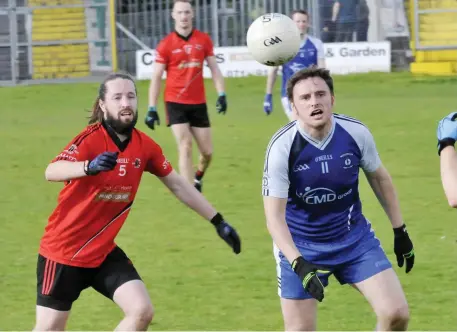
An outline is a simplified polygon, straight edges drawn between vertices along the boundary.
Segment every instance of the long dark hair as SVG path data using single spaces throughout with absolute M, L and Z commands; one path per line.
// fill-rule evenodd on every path
M 107 92 L 106 83 L 119 78 L 124 79 L 131 80 L 135 87 L 135 93 L 137 93 L 136 85 L 134 80 L 128 73 L 120 72 L 116 72 L 118 73 L 113 73 L 107 76 L 100 85 L 98 95 L 92 108 L 91 115 L 89 118 L 89 124 L 93 124 L 98 122 L 102 122 L 103 118 L 103 112 L 100 106 L 100 100 L 104 101 Z

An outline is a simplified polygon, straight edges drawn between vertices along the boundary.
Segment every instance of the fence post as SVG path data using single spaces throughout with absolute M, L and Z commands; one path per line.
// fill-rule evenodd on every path
M 111 49 L 112 71 L 115 72 L 118 70 L 117 50 L 116 17 L 116 5 L 115 0 L 109 0 L 109 5 L 108 3 L 109 9 L 110 26 L 111 34 L 110 32 L 111 42 Z
M 11 79 L 13 84 L 17 84 L 17 77 L 18 79 L 17 70 L 17 46 L 18 40 L 17 25 L 16 4 L 16 0 L 9 0 L 8 5 L 9 9 L 9 13 L 8 15 L 9 19 L 10 41 L 10 45 L 11 67 Z

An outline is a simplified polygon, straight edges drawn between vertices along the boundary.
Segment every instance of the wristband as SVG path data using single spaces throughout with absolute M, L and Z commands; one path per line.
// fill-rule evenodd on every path
M 397 228 L 393 228 L 393 231 L 395 236 L 399 236 L 403 235 L 407 233 L 406 229 L 406 225 L 404 223 L 403 225 Z
M 84 173 L 87 175 L 91 175 L 89 173 L 88 167 L 90 162 L 89 160 L 85 160 L 83 165 L 84 169 Z
M 217 226 L 223 222 L 224 220 L 221 214 L 219 213 L 218 213 L 209 221 L 215 226 Z
M 439 140 L 438 147 L 438 154 L 439 156 L 441 152 L 445 147 L 450 146 L 454 146 L 455 142 L 455 140 L 451 138 L 446 138 L 440 141 Z

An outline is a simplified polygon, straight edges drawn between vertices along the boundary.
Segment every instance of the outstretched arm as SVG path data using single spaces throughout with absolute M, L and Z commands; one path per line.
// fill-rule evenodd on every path
M 219 236 L 231 247 L 235 254 L 239 254 L 241 251 L 241 241 L 235 229 L 227 223 L 221 214 L 217 212 L 215 208 L 206 200 L 202 194 L 183 177 L 173 170 L 167 176 L 159 178 L 179 200 L 192 209 L 205 219 L 210 221 L 214 225 Z
M 440 166 L 441 180 L 444 191 L 449 204 L 453 208 L 457 208 L 457 153 L 453 146 L 447 146 L 441 151 L 440 156 Z
M 77 162 L 67 161 L 61 160 L 63 161 L 57 161 L 49 164 L 45 171 L 45 177 L 47 181 L 56 182 L 60 182 L 71 181 L 71 180 L 87 176 L 88 175 L 84 172 L 85 162 L 81 161 Z
M 205 219 L 209 221 L 217 214 L 216 210 L 195 187 L 190 184 L 185 178 L 180 175 L 175 171 L 172 171 L 170 174 L 164 177 L 159 177 L 162 183 L 184 204 L 192 209 Z

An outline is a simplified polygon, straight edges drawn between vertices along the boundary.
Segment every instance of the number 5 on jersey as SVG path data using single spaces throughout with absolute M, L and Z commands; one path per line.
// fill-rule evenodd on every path
M 126 170 L 126 165 L 120 165 L 119 168 L 119 176 L 125 176 L 127 171 Z

